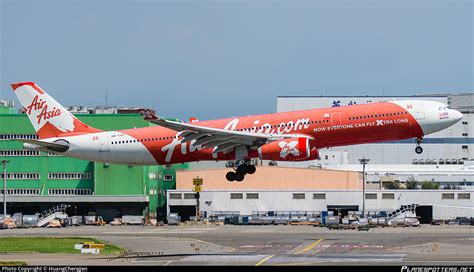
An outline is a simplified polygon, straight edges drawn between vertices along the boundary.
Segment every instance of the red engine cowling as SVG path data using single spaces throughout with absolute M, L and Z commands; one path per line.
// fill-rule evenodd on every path
M 272 142 L 264 145 L 258 148 L 258 152 L 260 160 L 286 161 L 296 161 L 308 159 L 311 155 L 311 150 L 309 140 L 308 138 L 291 138 Z

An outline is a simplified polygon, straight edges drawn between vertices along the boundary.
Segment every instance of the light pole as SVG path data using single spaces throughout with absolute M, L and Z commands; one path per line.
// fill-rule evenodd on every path
M 363 195 L 362 214 L 362 218 L 365 218 L 365 185 L 366 181 L 365 176 L 365 165 L 371 160 L 369 159 L 363 158 L 358 160 L 360 161 L 360 162 L 363 166 Z
M 7 177 L 6 168 L 7 163 L 11 162 L 3 158 L 2 162 L 3 166 L 3 179 L 4 183 L 3 190 L 3 209 L 4 219 L 6 218 L 7 214 L 6 202 L 7 194 L 7 186 L 6 181 Z

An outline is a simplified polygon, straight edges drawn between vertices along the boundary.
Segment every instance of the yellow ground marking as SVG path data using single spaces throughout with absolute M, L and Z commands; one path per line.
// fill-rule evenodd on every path
M 295 253 L 296 254 L 300 254 L 306 252 L 310 250 L 319 244 L 323 239 L 320 239 L 318 240 L 307 247 Z
M 276 255 L 271 255 L 267 257 L 260 261 L 256 264 L 255 265 L 255 266 L 259 266 L 271 258 L 275 256 Z

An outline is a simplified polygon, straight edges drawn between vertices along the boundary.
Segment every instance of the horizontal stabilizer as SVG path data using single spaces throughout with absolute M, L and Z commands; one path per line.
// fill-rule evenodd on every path
M 68 150 L 69 149 L 69 145 L 66 141 L 56 142 L 47 142 L 38 140 L 22 139 L 13 139 L 13 140 L 27 144 L 33 145 L 35 146 L 47 148 L 49 150 L 59 152 L 64 152 Z

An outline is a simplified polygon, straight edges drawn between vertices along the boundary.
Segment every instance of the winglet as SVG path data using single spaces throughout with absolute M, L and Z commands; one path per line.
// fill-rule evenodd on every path
M 152 111 L 153 110 L 147 109 L 140 109 L 139 113 L 143 116 L 144 120 L 150 121 L 153 120 L 159 120 L 160 118 L 155 115 Z

